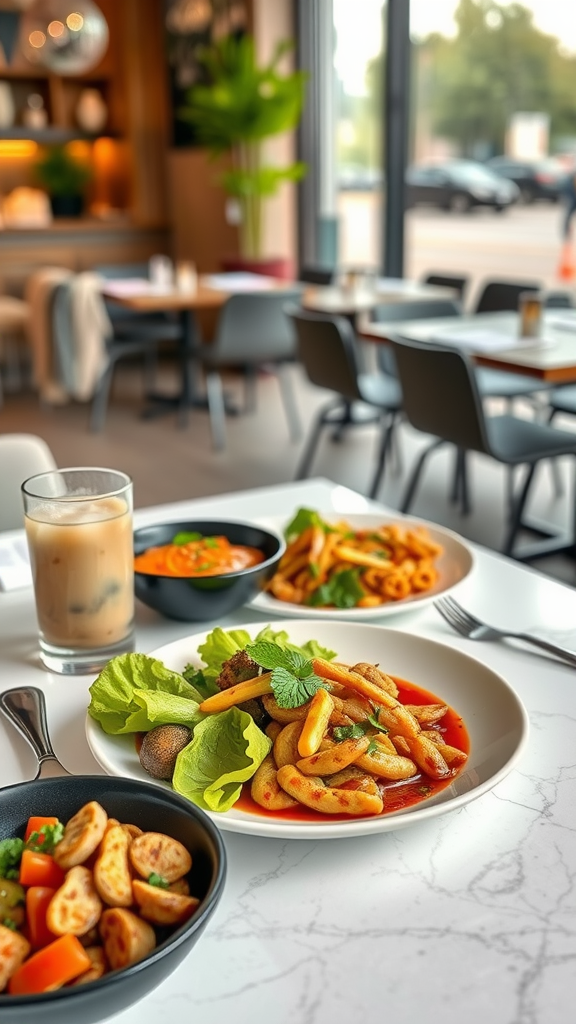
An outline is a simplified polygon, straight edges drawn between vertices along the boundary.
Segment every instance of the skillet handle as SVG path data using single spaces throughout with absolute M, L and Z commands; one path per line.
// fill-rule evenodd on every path
M 49 736 L 47 724 L 45 699 L 42 691 L 35 687 L 18 687 L 0 693 L 0 708 L 33 749 L 40 764 L 47 758 L 56 758 Z

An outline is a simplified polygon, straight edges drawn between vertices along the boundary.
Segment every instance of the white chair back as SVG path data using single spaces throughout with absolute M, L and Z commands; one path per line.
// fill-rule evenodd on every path
M 27 434 L 0 434 L 0 531 L 4 531 L 24 527 L 24 516 L 21 492 L 21 484 L 32 475 L 56 469 L 57 465 L 49 447 L 43 439 L 35 435 Z

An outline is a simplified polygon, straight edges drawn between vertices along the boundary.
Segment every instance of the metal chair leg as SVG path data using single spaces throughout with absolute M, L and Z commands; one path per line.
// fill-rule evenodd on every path
M 340 399 L 335 399 L 321 409 L 317 416 L 308 441 L 305 447 L 296 471 L 295 480 L 305 479 L 308 475 L 309 471 L 323 428 L 333 423 L 329 415 L 331 411 L 342 410 L 342 415 L 346 416 L 346 410 L 345 406 Z
M 522 517 L 529 491 L 534 475 L 536 464 L 534 463 L 530 465 L 523 484 L 517 497 L 502 551 L 506 556 L 513 557 L 512 553 L 517 534 L 522 525 Z
M 256 411 L 257 398 L 256 394 L 257 380 L 257 367 L 251 364 L 243 367 L 244 385 L 244 412 L 248 414 Z
M 401 503 L 400 511 L 404 513 L 408 512 L 413 501 L 418 483 L 427 458 L 432 452 L 445 443 L 442 439 L 438 439 L 426 448 L 419 458 L 409 480 L 404 497 Z
M 376 497 L 383 477 L 386 463 L 386 458 L 392 448 L 396 424 L 396 413 L 391 413 L 388 418 L 384 420 L 378 452 L 376 468 L 369 491 L 369 497 L 373 499 Z
M 90 418 L 89 428 L 91 432 L 101 432 L 104 426 L 115 362 L 110 361 L 103 374 L 97 387 L 92 403 Z
M 206 387 L 211 429 L 214 450 L 224 450 L 226 443 L 225 407 L 221 378 L 218 371 L 214 370 L 209 370 L 206 375 Z
M 295 442 L 300 440 L 302 436 L 302 429 L 298 409 L 296 403 L 290 374 L 291 370 L 289 365 L 285 364 L 280 364 L 277 369 L 277 376 L 289 429 L 289 434 L 292 441 Z

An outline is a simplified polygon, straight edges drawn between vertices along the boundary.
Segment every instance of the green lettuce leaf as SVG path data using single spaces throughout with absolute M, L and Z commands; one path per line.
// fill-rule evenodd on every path
M 202 671 L 206 684 L 216 679 L 220 673 L 223 663 L 239 651 L 245 649 L 248 644 L 252 643 L 252 639 L 246 630 L 232 630 L 226 631 L 217 626 L 206 638 L 205 642 L 198 647 L 198 653 L 203 662 Z M 307 659 L 315 657 L 332 660 L 337 653 L 321 646 L 316 640 L 311 640 L 300 646 L 291 643 L 287 631 L 274 631 L 271 626 L 267 625 L 260 630 L 254 638 L 254 642 L 268 642 L 276 645 L 284 650 L 288 650 L 302 654 Z M 187 667 L 187 677 L 191 678 Z
M 148 731 L 156 725 L 175 723 L 191 725 L 201 717 L 197 707 L 203 699 L 202 695 L 178 673 L 168 669 L 161 661 L 144 654 L 130 653 L 117 656 L 108 663 L 90 687 L 91 698 L 88 713 L 101 724 L 104 731 L 109 734 L 120 734 L 138 731 Z
M 243 783 L 252 777 L 271 747 L 271 741 L 256 725 L 249 714 L 235 707 L 219 714 L 207 716 L 195 726 L 193 739 L 178 755 L 172 782 L 173 788 L 201 808 L 215 812 L 224 812 L 234 804 L 240 795 Z

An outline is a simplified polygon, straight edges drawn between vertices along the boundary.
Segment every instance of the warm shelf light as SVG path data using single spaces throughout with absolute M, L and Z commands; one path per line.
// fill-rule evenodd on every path
M 52 38 L 56 39 L 62 37 L 65 31 L 65 26 L 61 21 L 57 20 L 52 20 L 49 24 L 47 29 L 48 33 Z
M 29 36 L 29 42 L 32 47 L 36 49 L 39 49 L 43 47 L 46 41 L 46 35 L 41 30 L 36 30 L 31 32 Z
M 8 158 L 17 159 L 26 159 L 31 157 L 36 153 L 38 146 L 36 142 L 32 140 L 0 140 L 0 159 Z
M 81 31 L 84 25 L 84 19 L 82 15 L 78 12 L 74 12 L 69 15 L 66 19 L 66 23 L 70 31 L 78 32 Z

